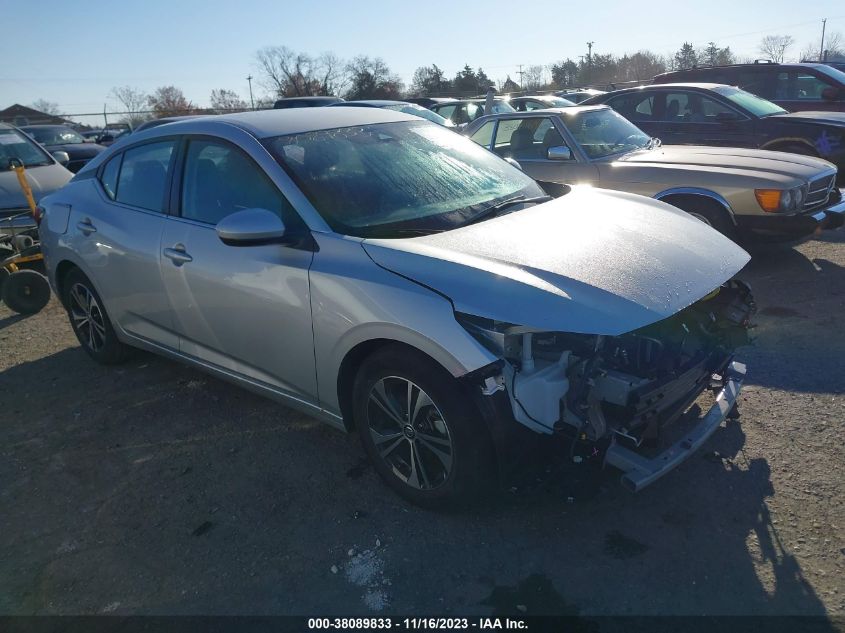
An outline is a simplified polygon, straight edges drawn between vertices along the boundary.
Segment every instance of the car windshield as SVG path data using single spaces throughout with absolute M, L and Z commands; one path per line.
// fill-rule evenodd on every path
M 84 139 L 80 134 L 69 128 L 61 127 L 54 127 L 40 128 L 30 127 L 24 129 L 29 134 L 38 142 L 46 146 L 84 143 Z
M 494 205 L 517 196 L 536 197 L 545 195 L 539 186 L 522 172 L 470 140 L 444 128 L 424 121 L 388 123 L 317 131 L 271 138 L 265 144 L 334 231 L 361 237 L 406 237 L 413 234 L 448 230 L 464 224 Z
M 32 167 L 53 164 L 51 158 L 40 148 L 34 143 L 16 130 L 0 128 L 0 171 L 6 171 L 10 169 L 10 159 L 19 159 L 25 167 Z
M 392 105 L 384 106 L 384 109 L 392 110 L 414 115 L 444 126 L 453 127 L 454 123 L 429 109 L 413 104 L 396 104 Z
M 575 112 L 563 111 L 561 117 L 566 126 L 589 158 L 594 159 L 600 158 L 645 147 L 650 142 L 650 137 L 632 123 L 614 111 L 608 108 L 594 110 L 582 110 Z
M 838 82 L 841 86 L 845 86 L 845 72 L 835 67 L 825 64 L 821 64 L 815 67 L 818 71 L 824 74 Z
M 786 110 L 767 100 L 745 91 L 738 88 L 730 87 L 720 87 L 713 90 L 734 103 L 757 117 L 764 117 L 773 115 L 786 113 Z
M 543 102 L 548 104 L 548 107 L 568 107 L 576 105 L 574 102 L 569 100 L 565 98 L 555 97 L 548 97 L 541 100 Z

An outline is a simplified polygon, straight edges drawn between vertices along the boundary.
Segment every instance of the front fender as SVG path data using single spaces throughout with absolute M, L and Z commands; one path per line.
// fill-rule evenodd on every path
M 344 359 L 356 346 L 372 341 L 393 341 L 408 345 L 431 357 L 454 376 L 460 376 L 494 362 L 498 358 L 477 341 L 456 321 L 452 304 L 446 297 L 377 265 L 366 254 L 358 241 L 338 236 L 314 234 L 321 249 L 316 253 L 310 273 L 310 281 L 315 355 L 319 397 L 322 408 L 339 415 L 338 375 Z

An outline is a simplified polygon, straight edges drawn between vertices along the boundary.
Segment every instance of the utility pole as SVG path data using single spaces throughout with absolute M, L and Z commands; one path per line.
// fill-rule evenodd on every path
M 108 127 L 107 116 L 106 104 L 104 103 L 103 113 L 104 119 L 104 129 Z
M 519 68 L 518 73 L 520 77 L 520 83 L 519 81 L 520 90 L 524 89 L 523 88 L 523 71 L 522 69 L 523 65 L 519 63 L 518 68 Z
M 249 84 L 249 89 L 251 104 L 252 110 L 255 110 L 255 108 L 252 89 L 251 84 L 252 76 L 251 74 L 246 77 Z
M 820 50 L 819 61 L 823 62 L 826 60 L 826 56 L 824 52 L 824 40 L 825 36 L 826 18 L 822 19 L 823 25 L 821 40 Z
M 588 41 L 587 44 L 588 48 L 587 61 L 588 66 L 591 66 L 592 61 L 591 52 L 594 42 L 592 41 Z

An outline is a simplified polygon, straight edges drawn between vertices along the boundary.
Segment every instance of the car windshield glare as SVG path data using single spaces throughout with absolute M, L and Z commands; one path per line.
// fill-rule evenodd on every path
M 733 103 L 743 108 L 758 117 L 763 117 L 773 115 L 786 113 L 787 111 L 774 103 L 738 88 L 728 87 L 721 87 L 714 90 L 719 94 L 723 96 Z
M 650 137 L 632 123 L 610 108 L 597 110 L 583 110 L 571 113 L 564 111 L 562 118 L 567 127 L 588 157 L 592 159 L 600 158 L 645 147 L 650 142 Z
M 397 122 L 323 130 L 271 138 L 264 143 L 333 230 L 339 233 L 363 237 L 406 237 L 411 234 L 448 230 L 457 227 L 492 205 L 518 195 L 529 197 L 542 196 L 544 192 L 528 176 L 470 140 L 440 126 L 422 120 L 418 122 Z
M 26 131 L 40 143 L 47 146 L 71 144 L 79 144 L 84 142 L 84 138 L 76 132 L 67 128 L 54 128 L 30 129 Z
M 13 129 L 0 129 L 0 171 L 8 171 L 10 167 L 10 159 L 20 160 L 25 167 L 30 167 L 53 164 L 51 158 L 34 143 Z

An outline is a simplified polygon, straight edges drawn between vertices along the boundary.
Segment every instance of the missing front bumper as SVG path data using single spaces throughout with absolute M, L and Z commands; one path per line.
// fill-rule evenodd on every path
M 713 434 L 734 407 L 746 373 L 745 364 L 730 362 L 723 375 L 723 387 L 716 397 L 716 401 L 693 429 L 680 440 L 658 455 L 652 458 L 646 457 L 635 451 L 623 446 L 613 439 L 605 454 L 604 463 L 617 468 L 624 472 L 620 482 L 632 492 L 636 492 L 649 485 L 669 472 L 688 458 Z

